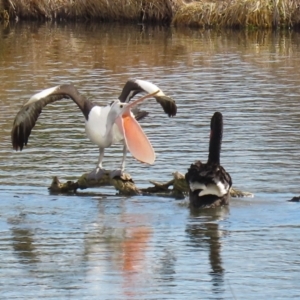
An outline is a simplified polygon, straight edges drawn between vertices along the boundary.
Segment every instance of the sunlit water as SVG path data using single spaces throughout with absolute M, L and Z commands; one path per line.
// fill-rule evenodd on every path
M 299 169 L 300 119 L 299 104 L 300 35 L 296 33 L 195 31 L 187 29 L 147 28 L 141 26 L 93 25 L 41 25 L 35 23 L 3 27 L 0 39 L 0 92 L 2 108 L 0 118 L 0 285 L 1 299 L 221 299 L 298 299 L 300 295 L 299 283 L 300 261 L 298 247 L 300 240 L 299 204 L 285 201 L 299 193 Z M 216 111 L 222 112 L 224 117 L 224 135 L 221 158 L 222 164 L 231 175 L 235 187 L 254 193 L 254 198 L 232 199 L 230 208 L 197 212 L 190 211 L 185 200 L 139 196 L 128 198 L 115 196 L 113 188 L 98 189 L 72 196 L 50 195 L 47 188 L 55 174 L 62 180 L 76 180 L 81 174 L 94 168 L 97 161 L 98 151 L 85 136 L 82 115 L 72 101 L 66 100 L 47 106 L 41 115 L 24 151 L 17 153 L 11 150 L 10 131 L 14 117 L 20 107 L 33 94 L 45 88 L 72 81 L 83 94 L 103 105 L 118 97 L 123 85 L 129 77 L 151 80 L 177 101 L 178 115 L 174 118 L 168 118 L 154 100 L 150 100 L 143 106 L 152 113 L 141 124 L 156 150 L 157 160 L 153 166 L 141 165 L 128 154 L 127 169 L 139 187 L 149 187 L 149 179 L 164 182 L 170 180 L 174 171 L 184 172 L 195 159 L 207 160 L 210 116 Z M 121 145 L 116 145 L 105 152 L 104 166 L 108 168 L 119 167 L 122 155 Z

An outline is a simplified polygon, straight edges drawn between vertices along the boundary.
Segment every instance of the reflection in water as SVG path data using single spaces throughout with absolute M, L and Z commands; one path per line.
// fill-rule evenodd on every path
M 34 245 L 34 236 L 32 231 L 28 229 L 18 228 L 13 228 L 11 229 L 12 233 L 12 239 L 13 247 L 15 251 L 18 256 L 21 263 L 28 264 L 36 263 L 39 261 L 38 256 L 36 248 Z
M 160 276 L 160 279 L 169 283 L 174 281 L 176 272 L 175 270 L 176 264 L 176 260 L 175 251 L 172 246 L 173 245 L 169 244 L 168 247 L 163 248 L 162 253 L 163 253 L 162 257 L 160 257 L 157 264 L 158 264 L 157 272 Z
M 143 276 L 147 275 L 143 272 L 147 269 L 145 253 L 147 249 L 147 245 L 151 236 L 151 229 L 146 227 L 139 227 L 137 228 L 128 228 L 125 239 L 121 242 L 120 249 L 120 253 L 121 269 L 123 276 L 123 283 L 124 295 L 126 295 L 127 299 L 132 299 L 132 297 L 137 296 L 136 291 L 139 291 L 141 287 L 141 283 L 140 276 L 144 273 Z M 144 277 L 143 281 L 148 279 Z
M 123 299 L 139 299 L 143 294 L 143 284 L 147 282 L 148 262 L 146 258 L 147 249 L 152 236 L 152 228 L 144 225 L 144 216 L 139 214 L 128 213 L 124 207 L 125 203 L 121 202 L 114 210 L 113 215 L 109 208 L 99 203 L 99 217 L 96 223 L 94 223 L 94 229 L 85 236 L 85 259 L 89 267 L 87 275 L 87 280 L 91 282 L 102 281 L 105 272 L 111 272 L 119 274 Z
M 229 280 L 237 299 L 250 299 L 299 298 L 299 211 L 297 204 L 284 202 L 292 196 L 283 193 L 298 193 L 300 126 L 299 99 L 300 33 L 290 31 L 222 31 L 130 26 L 110 24 L 67 24 L 59 23 L 12 23 L 0 35 L 0 99 L 1 103 L 0 126 L 0 286 L 2 299 L 77 299 L 84 300 L 105 299 L 197 299 L 200 291 L 203 299 L 234 298 L 229 286 Z M 142 125 L 157 152 L 157 162 L 151 167 L 142 165 L 129 157 L 128 171 L 141 187 L 149 186 L 149 180 L 167 181 L 175 170 L 185 173 L 191 161 L 207 157 L 207 122 L 214 111 L 219 110 L 223 113 L 226 135 L 221 160 L 232 176 L 236 187 L 254 192 L 256 198 L 249 200 L 233 200 L 230 206 L 230 222 L 219 220 L 227 217 L 227 210 L 189 212 L 174 200 L 157 197 L 136 197 L 124 199 L 116 196 L 113 190 L 105 187 L 105 197 L 96 200 L 90 195 L 72 197 L 48 196 L 46 188 L 55 174 L 63 179 L 73 180 L 94 166 L 94 158 L 98 151 L 86 139 L 80 111 L 68 100 L 47 107 L 41 115 L 26 151 L 17 154 L 11 150 L 10 133 L 14 115 L 24 101 L 34 93 L 44 88 L 62 83 L 74 83 L 84 95 L 102 105 L 118 96 L 122 84 L 131 76 L 151 80 L 172 96 L 178 104 L 178 116 L 171 120 L 163 118 L 155 102 L 149 101 L 146 108 L 152 112 Z M 19 222 L 8 222 L 11 216 L 19 215 L 20 207 L 25 207 L 26 217 Z M 118 153 L 114 147 L 106 162 L 114 164 Z
M 211 268 L 211 273 L 213 287 L 212 288 L 212 292 L 219 294 L 224 292 L 224 270 L 222 265 L 221 252 L 222 241 L 221 239 L 224 234 L 224 231 L 219 229 L 218 221 L 223 220 L 229 213 L 229 209 L 227 206 L 216 209 L 212 209 L 198 210 L 191 209 L 189 222 L 187 225 L 186 231 L 188 234 L 192 242 L 192 244 L 195 248 L 199 248 L 208 247 L 209 255 L 209 260 Z

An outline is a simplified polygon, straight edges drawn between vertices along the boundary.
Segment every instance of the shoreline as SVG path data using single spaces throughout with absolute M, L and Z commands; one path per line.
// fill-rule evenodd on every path
M 31 0 L 0 0 L 0 20 L 7 22 L 15 20 L 37 20 L 41 21 L 54 20 L 77 21 L 106 21 L 133 22 L 195 27 L 200 28 L 248 28 L 253 29 L 300 28 L 300 3 L 296 0 L 262 0 L 258 1 L 254 0 L 193 0 L 188 1 L 180 0 L 115 0 L 109 2 L 105 0 L 80 0 L 72 2 L 65 0 L 41 0 L 37 1 Z

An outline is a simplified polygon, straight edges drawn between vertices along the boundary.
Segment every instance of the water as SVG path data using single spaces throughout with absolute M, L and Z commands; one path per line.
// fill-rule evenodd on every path
M 298 183 L 299 171 L 299 96 L 300 34 L 293 32 L 257 32 L 227 31 L 222 32 L 109 24 L 52 24 L 24 23 L 1 28 L 0 55 L 1 109 L 0 120 L 0 285 L 1 299 L 100 299 L 196 299 L 298 299 L 300 295 L 298 280 L 300 265 L 298 250 L 300 225 L 298 204 L 285 201 L 299 193 Z M 228 208 L 198 212 L 189 211 L 186 200 L 139 196 L 129 198 L 116 196 L 112 188 L 90 190 L 75 196 L 49 195 L 47 188 L 56 174 L 61 180 L 76 180 L 81 174 L 94 168 L 97 161 L 98 151 L 85 137 L 82 114 L 72 101 L 65 100 L 46 107 L 40 117 L 24 151 L 17 153 L 11 150 L 10 131 L 14 117 L 20 107 L 33 94 L 45 88 L 71 81 L 85 95 L 103 105 L 117 97 L 128 78 L 150 79 L 178 103 L 178 115 L 171 119 L 165 116 L 157 102 L 149 100 L 143 108 L 151 111 L 149 117 L 141 122 L 156 151 L 157 159 L 153 166 L 141 165 L 128 154 L 127 169 L 139 187 L 149 187 L 149 180 L 169 181 L 174 171 L 185 173 L 190 164 L 197 159 L 205 160 L 207 156 L 210 118 L 215 111 L 222 111 L 224 118 L 224 136 L 221 159 L 222 164 L 231 175 L 234 187 L 254 193 L 254 198 L 233 199 Z M 105 151 L 104 167 L 111 168 L 119 166 L 122 156 L 120 144 Z

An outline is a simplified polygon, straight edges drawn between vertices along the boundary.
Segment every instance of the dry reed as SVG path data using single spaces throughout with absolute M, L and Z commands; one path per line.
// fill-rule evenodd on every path
M 0 8 L 8 12 L 10 18 L 31 19 L 76 19 L 121 21 L 150 22 L 148 21 L 171 23 L 177 26 L 218 27 L 255 27 L 260 28 L 283 27 L 294 27 L 300 25 L 300 0 L 197 0 L 193 1 L 175 0 L 75 0 L 0 0 Z
M 213 1 L 202 0 L 183 5 L 182 5 L 173 18 L 173 24 L 178 25 L 186 25 L 202 27 L 215 27 L 219 26 L 224 27 L 247 27 L 268 28 L 281 26 L 288 27 L 299 26 L 300 18 L 300 2 L 297 0 L 229 0 Z
M 11 18 L 32 19 L 54 19 L 58 18 L 69 19 L 93 19 L 117 21 L 127 20 L 138 21 L 142 21 L 171 22 L 173 9 L 174 5 L 172 0 L 113 0 L 78 0 L 74 1 L 68 0 L 3 0 L 5 10 L 7 10 Z

